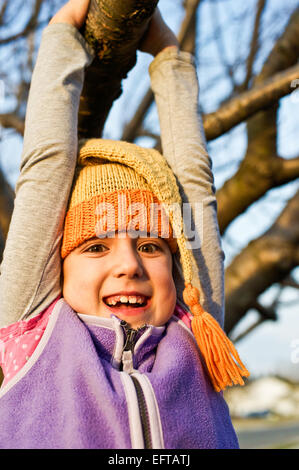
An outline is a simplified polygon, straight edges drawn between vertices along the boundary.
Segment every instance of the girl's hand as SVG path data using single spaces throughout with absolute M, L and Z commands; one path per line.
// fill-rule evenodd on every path
M 164 49 L 168 47 L 174 47 L 179 48 L 179 44 L 177 39 L 175 35 L 172 31 L 166 24 L 163 19 L 158 8 L 157 7 L 150 21 L 148 28 L 139 45 L 138 49 L 142 51 L 150 54 L 155 56 Z
M 69 0 L 54 16 L 48 24 L 61 23 L 67 23 L 72 25 L 79 29 L 81 28 L 85 21 L 88 11 L 90 0 Z

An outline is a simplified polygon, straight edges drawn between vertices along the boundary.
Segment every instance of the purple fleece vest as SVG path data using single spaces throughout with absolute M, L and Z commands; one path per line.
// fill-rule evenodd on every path
M 118 318 L 107 319 L 77 315 L 62 298 L 56 304 L 42 339 L 31 357 L 23 368 L 0 392 L 0 448 L 87 449 L 121 449 L 144 448 L 149 441 L 152 448 L 181 449 L 204 448 L 216 449 L 223 448 L 238 448 L 238 442 L 232 426 L 227 406 L 221 394 L 213 390 L 202 366 L 193 336 L 181 321 L 173 317 L 165 327 L 149 327 L 138 336 L 132 355 L 130 351 L 123 353 L 125 334 Z

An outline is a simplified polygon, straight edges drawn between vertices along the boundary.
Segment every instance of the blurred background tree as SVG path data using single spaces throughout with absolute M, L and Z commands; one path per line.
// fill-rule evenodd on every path
M 182 49 L 193 53 L 196 57 L 200 88 L 199 106 L 202 110 L 208 149 L 212 159 L 217 193 L 219 223 L 225 255 L 226 311 L 226 331 L 232 335 L 235 341 L 244 337 L 262 323 L 278 320 L 280 308 L 298 308 L 299 264 L 299 192 L 298 188 L 299 164 L 298 122 L 299 84 L 299 1 L 253 0 L 244 3 L 236 0 L 159 0 L 159 7 L 166 21 L 177 34 Z M 0 255 L 2 254 L 13 208 L 14 186 L 18 175 L 27 98 L 33 69 L 42 31 L 52 16 L 65 2 L 61 0 L 0 0 L 0 165 Z M 104 138 L 121 139 L 160 149 L 159 123 L 147 72 L 151 57 L 138 53 L 138 63 L 123 82 L 123 93 L 114 104 L 106 122 L 103 133 Z M 285 301 L 285 292 L 293 294 Z M 272 295 L 265 301 L 265 295 L 271 291 Z

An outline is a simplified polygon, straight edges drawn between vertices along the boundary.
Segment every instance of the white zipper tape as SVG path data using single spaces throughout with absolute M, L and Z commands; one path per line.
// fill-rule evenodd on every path
M 138 380 L 143 392 L 146 404 L 148 410 L 150 427 L 152 441 L 152 445 L 153 449 L 164 449 L 164 443 L 162 427 L 159 410 L 154 391 L 150 382 L 148 378 L 145 374 L 141 374 L 138 372 L 131 375 Z
M 144 444 L 142 426 L 136 390 L 132 380 L 130 376 L 125 372 L 120 372 L 120 376 L 125 392 L 128 410 L 128 414 L 131 440 L 132 449 L 144 449 L 145 445 Z

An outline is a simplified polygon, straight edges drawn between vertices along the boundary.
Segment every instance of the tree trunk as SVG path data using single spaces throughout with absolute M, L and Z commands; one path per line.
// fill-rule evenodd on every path
M 121 82 L 136 63 L 136 52 L 140 41 L 148 25 L 150 19 L 157 5 L 158 0 L 127 0 L 123 2 L 117 2 L 110 0 L 91 0 L 90 6 L 86 22 L 82 30 L 82 34 L 95 51 L 96 57 L 91 65 L 86 69 L 85 80 L 80 102 L 78 121 L 78 138 L 89 138 L 101 136 L 105 122 L 114 100 L 120 96 L 122 91 Z

